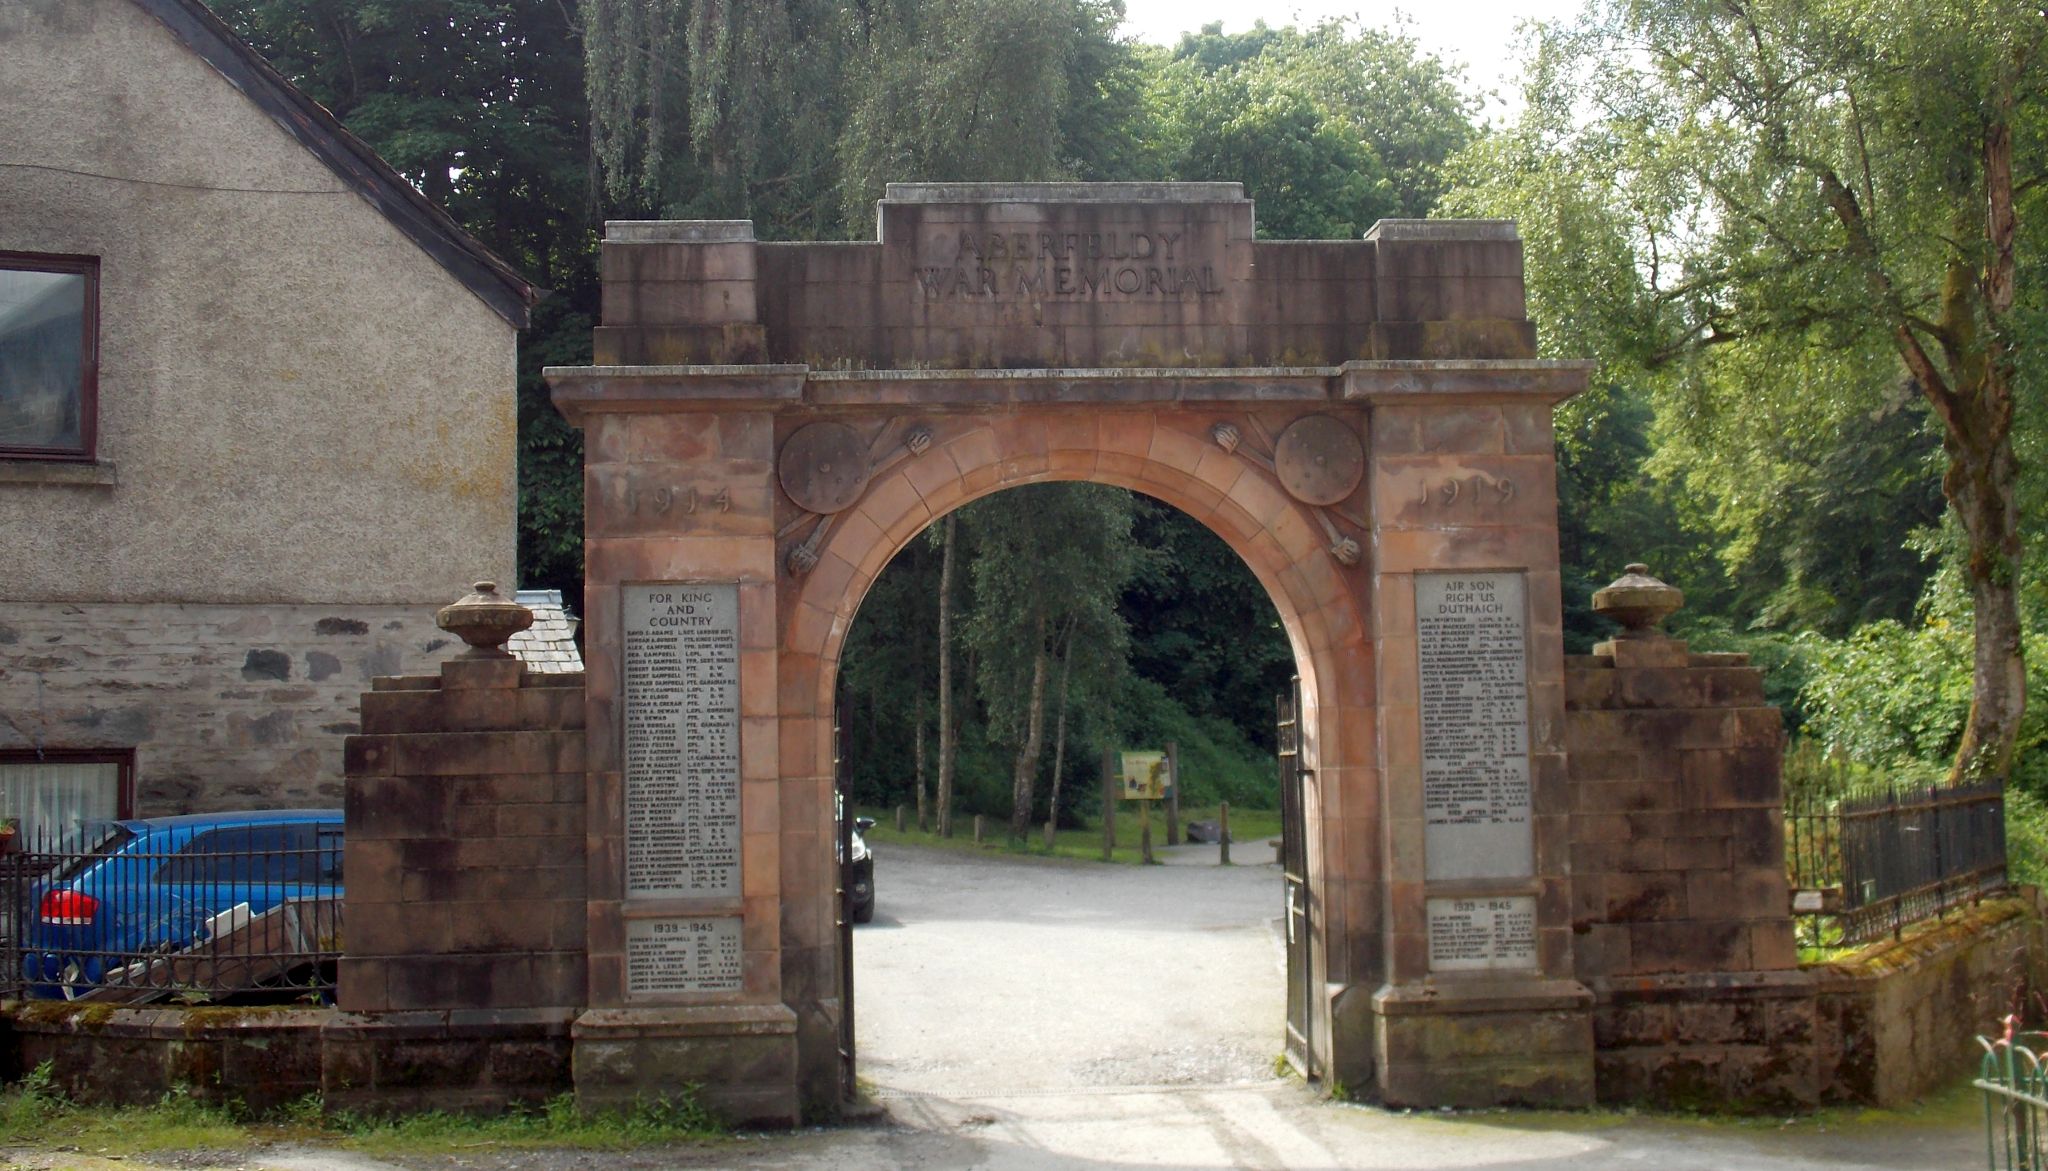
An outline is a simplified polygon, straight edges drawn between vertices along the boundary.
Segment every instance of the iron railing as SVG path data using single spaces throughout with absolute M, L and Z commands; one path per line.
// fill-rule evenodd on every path
M 1978 900 L 2007 886 L 2003 781 L 1995 780 L 1960 786 L 1885 787 L 1850 795 L 1814 794 L 1787 797 L 1788 860 L 1797 913 L 1807 918 L 1814 941 L 1851 946 L 1901 934 L 1907 925 L 1946 914 L 1949 909 Z
M 136 1004 L 169 1000 L 189 1003 L 332 1002 L 342 943 L 341 839 L 338 826 L 302 823 L 283 833 L 275 826 L 216 832 L 169 849 L 139 849 L 126 830 L 107 825 L 26 842 L 16 833 L 0 841 L 0 997 Z
M 1984 1093 L 1988 1167 L 1993 1171 L 2048 1171 L 2043 1132 L 2048 1123 L 2048 1069 L 2044 1069 L 2039 1054 L 2048 1034 L 2012 1032 L 2009 1017 L 2007 1033 L 1996 1041 L 1978 1037 L 1985 1050 L 1974 1085 Z

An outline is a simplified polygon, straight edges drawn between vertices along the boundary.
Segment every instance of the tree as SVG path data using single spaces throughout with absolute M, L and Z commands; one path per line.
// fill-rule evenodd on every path
M 1303 31 L 1257 24 L 1245 33 L 1223 35 L 1219 23 L 1185 37 L 1158 75 L 1157 93 L 1171 172 L 1185 179 L 1240 179 L 1257 202 L 1262 233 L 1277 238 L 1355 238 L 1380 217 L 1426 215 L 1445 189 L 1442 165 L 1474 136 L 1471 99 L 1463 93 L 1457 71 L 1397 29 L 1385 32 L 1334 19 Z
M 974 530 L 973 610 L 964 633 L 976 653 L 977 682 L 995 737 L 1013 748 L 1010 791 L 1010 835 L 1021 840 L 1029 831 L 1042 759 L 1046 691 L 1062 632 L 1084 633 L 1096 649 L 1088 663 L 1122 670 L 1126 628 L 1115 607 L 1137 560 L 1132 537 L 1132 494 L 1120 489 L 1090 484 L 1039 484 L 1019 487 L 963 509 L 966 524 Z M 1069 655 L 1062 673 L 1074 664 Z
M 835 152 L 842 130 L 844 69 L 859 35 L 854 8 L 824 0 L 583 0 L 592 148 L 610 198 L 631 209 L 672 218 L 751 218 L 764 238 L 812 238 L 838 231 Z
M 1961 560 L 1975 621 L 1971 707 L 1952 765 L 1955 779 L 2008 772 L 2026 701 L 2017 583 L 2023 555 L 2013 424 L 2027 382 L 2022 357 L 2042 343 L 2038 290 L 2020 291 L 2020 266 L 2039 244 L 2021 228 L 2039 224 L 2048 72 L 2041 57 L 2048 23 L 2039 4 L 2005 0 L 1602 0 L 1579 26 L 1544 28 L 1523 120 L 1507 133 L 1474 149 L 1460 164 L 1472 191 L 1453 198 L 1454 209 L 1515 213 L 1530 243 L 1530 270 L 1548 319 L 1605 361 L 1611 376 L 1649 380 L 1684 421 L 1673 435 L 1717 452 L 1774 451 L 1765 436 L 1811 434 L 1878 407 L 1904 386 L 1924 401 L 1944 449 L 1942 492 L 1964 539 Z

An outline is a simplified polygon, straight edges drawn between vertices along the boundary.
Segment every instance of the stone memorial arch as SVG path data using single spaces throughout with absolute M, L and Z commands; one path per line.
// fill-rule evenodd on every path
M 576 1020 L 575 1082 L 585 1098 L 635 1094 L 664 1073 L 717 1083 L 765 1116 L 831 1109 L 841 1083 L 831 727 L 840 648 L 865 591 L 896 551 L 950 509 L 1008 486 L 1061 479 L 1116 484 L 1175 504 L 1211 528 L 1249 564 L 1278 607 L 1300 673 L 1310 930 L 1307 1021 L 1314 1071 L 1397 1102 L 1502 1101 L 1581 1105 L 1593 1099 L 1592 995 L 1575 977 L 1552 407 L 1584 386 L 1589 364 L 1539 361 L 1524 307 L 1520 245 L 1510 222 L 1382 221 L 1360 241 L 1263 242 L 1237 183 L 1165 184 L 890 185 L 874 243 L 757 243 L 748 222 L 612 223 L 603 244 L 603 312 L 594 366 L 548 370 L 557 404 L 586 437 L 587 1010 Z

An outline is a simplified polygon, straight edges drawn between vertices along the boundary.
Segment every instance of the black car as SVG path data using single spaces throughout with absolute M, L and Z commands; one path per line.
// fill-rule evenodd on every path
M 864 832 L 876 825 L 873 818 L 855 817 L 851 834 L 851 861 L 845 864 L 843 879 L 848 894 L 849 916 L 853 923 L 866 923 L 872 921 L 875 905 L 875 892 L 873 870 L 874 858 L 863 837 Z

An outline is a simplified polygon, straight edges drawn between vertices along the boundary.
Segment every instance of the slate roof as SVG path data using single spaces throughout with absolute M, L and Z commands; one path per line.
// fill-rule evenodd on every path
M 166 26 L 179 40 L 215 69 L 426 253 L 513 326 L 522 329 L 528 325 L 530 308 L 544 293 L 465 231 L 443 210 L 431 202 L 324 108 L 290 83 L 199 0 L 131 0 Z
M 526 630 L 515 634 L 507 644 L 507 649 L 523 662 L 527 669 L 537 673 L 571 673 L 584 671 L 584 663 L 574 637 L 581 621 L 568 612 L 559 590 L 517 590 L 514 599 L 534 612 L 534 624 Z

